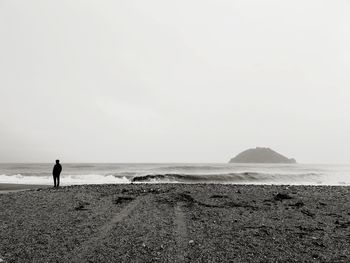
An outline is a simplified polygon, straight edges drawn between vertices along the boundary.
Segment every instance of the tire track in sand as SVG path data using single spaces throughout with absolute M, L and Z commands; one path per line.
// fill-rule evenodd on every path
M 118 213 L 108 222 L 102 226 L 95 236 L 92 237 L 88 240 L 84 242 L 78 247 L 77 247 L 71 252 L 72 258 L 67 258 L 68 262 L 76 262 L 78 263 L 83 262 L 87 262 L 86 257 L 90 253 L 91 253 L 96 246 L 100 243 L 99 241 L 104 239 L 110 232 L 116 224 L 124 220 L 135 208 L 140 202 L 140 199 L 135 199 L 126 206 Z
M 175 209 L 175 230 L 174 234 L 176 243 L 176 251 L 175 262 L 178 263 L 182 262 L 181 263 L 186 261 L 186 253 L 185 251 L 187 247 L 188 243 L 188 237 L 187 230 L 184 213 L 182 209 L 182 203 L 177 203 L 177 204 L 174 209 Z

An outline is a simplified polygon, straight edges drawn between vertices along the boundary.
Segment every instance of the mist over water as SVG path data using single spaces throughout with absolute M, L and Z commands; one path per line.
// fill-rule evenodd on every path
M 166 163 L 160 164 L 109 164 L 77 163 L 75 164 L 63 164 L 63 171 L 61 175 L 61 185 L 94 184 L 119 184 L 135 182 L 140 183 L 209 183 L 232 184 L 283 184 L 306 185 L 350 185 L 350 165 L 316 165 L 294 164 L 290 165 L 278 164 L 183 164 Z M 33 184 L 37 184 L 52 185 L 52 164 L 13 164 L 0 164 L 0 183 Z

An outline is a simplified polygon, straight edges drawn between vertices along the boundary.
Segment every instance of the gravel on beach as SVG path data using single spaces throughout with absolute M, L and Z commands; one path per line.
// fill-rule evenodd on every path
M 42 188 L 0 195 L 0 262 L 350 262 L 350 187 L 342 186 L 304 186 L 185 184 L 129 184 L 125 185 L 94 185 L 70 186 L 58 188 Z

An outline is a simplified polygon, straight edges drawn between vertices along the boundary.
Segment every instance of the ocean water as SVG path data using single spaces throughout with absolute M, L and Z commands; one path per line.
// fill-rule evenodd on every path
M 210 183 L 233 184 L 282 184 L 305 185 L 350 185 L 350 165 L 323 165 L 289 164 L 176 164 L 172 163 L 154 164 L 108 164 L 80 163 L 68 164 L 62 163 L 63 169 L 61 176 L 61 185 L 94 184 L 127 184 L 132 182 L 143 183 Z M 53 164 L 13 164 L 0 164 L 0 183 L 37 184 L 51 185 L 53 180 L 51 175 Z

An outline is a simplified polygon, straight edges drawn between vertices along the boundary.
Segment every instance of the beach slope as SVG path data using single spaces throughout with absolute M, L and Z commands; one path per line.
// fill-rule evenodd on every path
M 349 262 L 350 258 L 349 232 L 350 228 L 350 187 L 328 186 L 265 186 L 197 184 L 193 185 L 171 184 L 156 185 L 148 184 L 132 185 L 96 185 L 63 187 L 58 189 L 47 188 L 0 195 L 0 258 L 5 262 L 312 262 Z

